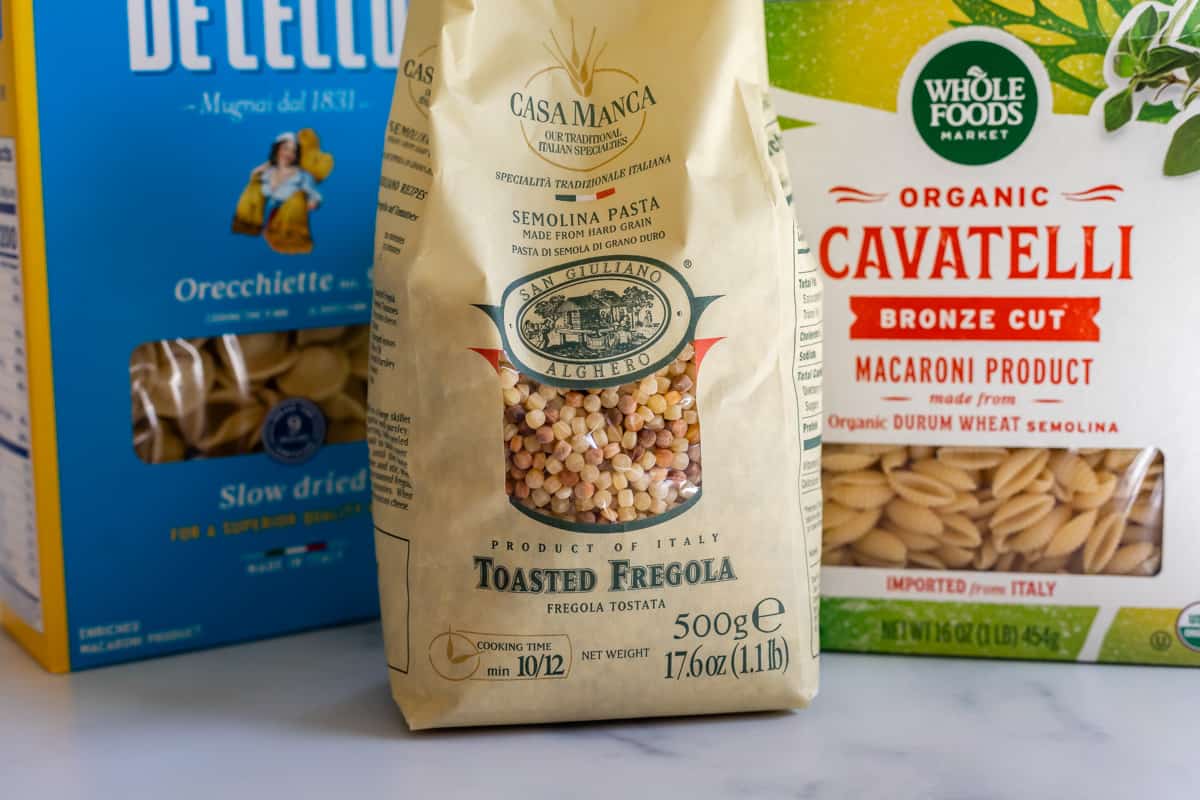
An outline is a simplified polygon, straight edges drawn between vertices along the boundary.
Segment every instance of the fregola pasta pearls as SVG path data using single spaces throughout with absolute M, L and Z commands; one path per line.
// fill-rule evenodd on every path
M 499 376 L 503 411 L 503 438 L 506 463 L 505 492 L 515 502 L 536 513 L 585 524 L 618 524 L 665 514 L 683 506 L 698 495 L 702 481 L 699 413 L 696 404 L 697 367 L 693 345 L 686 345 L 672 363 L 638 382 L 607 389 L 563 390 L 520 374 L 507 360 L 501 363 Z
M 262 450 L 262 426 L 270 409 L 288 397 L 306 398 L 319 405 L 326 418 L 326 443 L 334 444 L 365 439 L 368 326 L 354 326 L 214 337 L 205 339 L 174 339 L 141 345 L 131 356 L 130 368 L 134 449 L 143 462 L 162 463 L 252 453 Z
M 823 564 L 837 566 L 1148 576 L 1158 573 L 1162 558 L 1163 455 L 1157 450 L 946 447 L 879 445 L 826 445 L 822 465 L 825 486 Z

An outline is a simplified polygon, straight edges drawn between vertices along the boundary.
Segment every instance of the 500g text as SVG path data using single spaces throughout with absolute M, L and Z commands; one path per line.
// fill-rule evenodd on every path
M 733 614 L 726 611 L 711 613 L 692 613 L 686 612 L 678 614 L 674 623 L 677 629 L 672 639 L 679 640 L 691 637 L 702 639 L 710 637 L 723 637 L 732 635 L 733 639 L 740 641 L 748 636 L 751 628 L 759 633 L 770 634 L 779 630 L 781 624 L 773 619 L 785 614 L 785 608 L 781 600 L 770 596 L 758 602 L 750 612 Z

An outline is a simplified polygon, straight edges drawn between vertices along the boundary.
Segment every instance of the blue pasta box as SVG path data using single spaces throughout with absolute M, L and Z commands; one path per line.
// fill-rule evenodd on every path
M 405 27 L 406 0 L 129 0 L 125 3 L 70 3 L 17 0 L 0 4 L 0 602 L 4 627 L 50 671 L 66 672 L 374 617 L 378 609 L 365 430 L 372 249 L 382 143 Z

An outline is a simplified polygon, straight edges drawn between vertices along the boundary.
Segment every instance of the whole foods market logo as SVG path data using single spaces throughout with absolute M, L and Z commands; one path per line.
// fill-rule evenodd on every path
M 919 73 L 912 88 L 912 116 L 920 135 L 932 150 L 945 159 L 963 165 L 984 165 L 998 162 L 1015 152 L 1027 139 L 1035 124 L 1039 106 L 1039 90 L 1032 73 L 1022 58 L 1007 47 L 993 41 L 969 40 L 955 43 L 935 54 Z
M 716 297 L 696 297 L 680 273 L 662 261 L 636 256 L 615 255 L 578 261 L 545 269 L 514 282 L 506 290 L 499 306 L 479 305 L 498 325 L 505 351 L 520 370 L 552 385 L 573 388 L 616 386 L 653 373 L 671 361 L 694 336 L 699 316 Z
M 555 166 L 578 172 L 595 170 L 619 157 L 635 144 L 645 128 L 649 111 L 658 102 L 651 87 L 626 70 L 604 65 L 603 59 L 608 45 L 597 43 L 597 29 L 593 28 L 582 52 L 576 38 L 575 23 L 571 22 L 569 53 L 554 31 L 544 46 L 553 63 L 535 72 L 520 90 L 509 95 L 510 112 L 520 121 L 522 135 L 531 151 L 541 159 Z

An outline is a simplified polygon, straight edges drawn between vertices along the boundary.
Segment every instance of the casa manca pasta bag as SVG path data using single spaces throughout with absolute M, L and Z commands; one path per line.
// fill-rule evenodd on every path
M 818 653 L 815 610 L 820 554 L 820 301 L 818 276 L 793 222 L 777 123 L 767 100 L 763 8 L 753 0 L 692 2 L 684 15 L 670 4 L 533 0 L 473 3 L 443 0 L 413 6 L 386 142 L 378 217 L 369 422 L 381 595 L 393 692 L 411 728 L 767 710 L 804 706 L 816 692 Z

